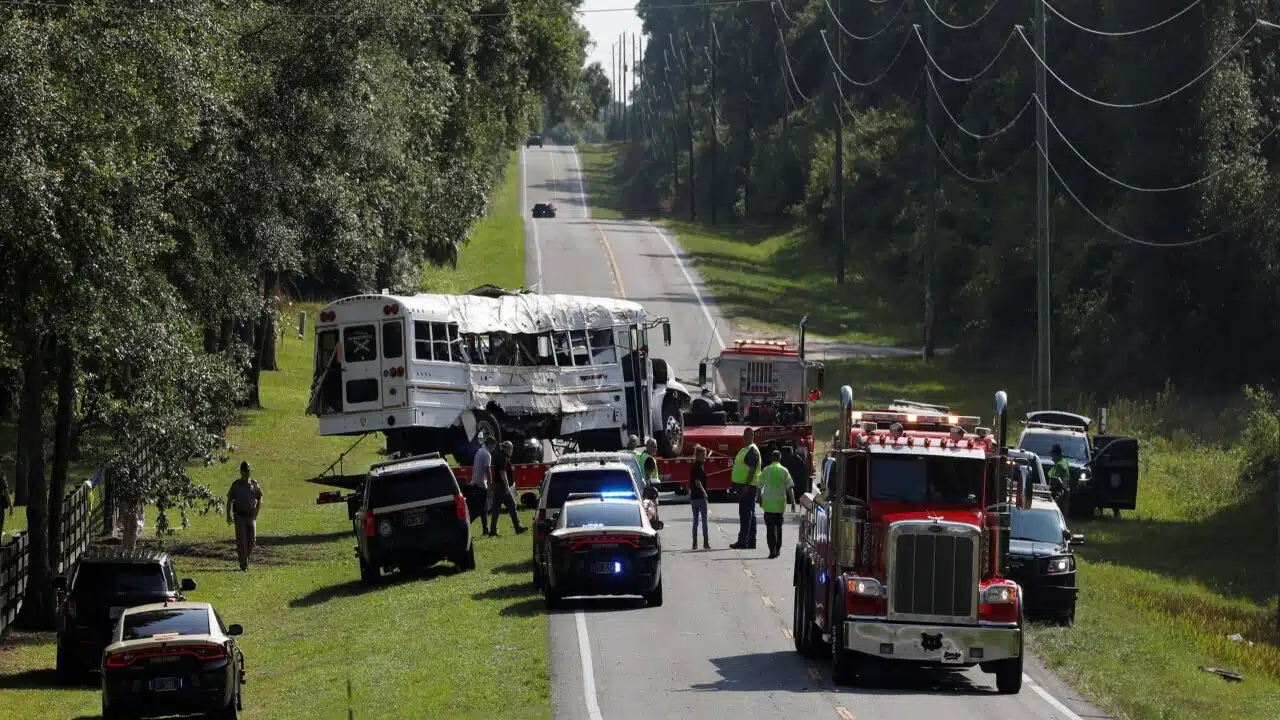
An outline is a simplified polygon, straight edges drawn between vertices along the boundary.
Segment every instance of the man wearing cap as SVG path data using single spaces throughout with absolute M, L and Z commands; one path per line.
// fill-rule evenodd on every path
M 232 524 L 234 515 L 237 553 L 240 569 L 245 572 L 248 567 L 248 562 L 256 541 L 256 522 L 260 510 L 263 494 L 260 486 L 250 475 L 250 465 L 243 461 L 240 465 L 240 478 L 233 482 L 227 497 L 227 523 Z
M 762 464 L 760 452 L 754 441 L 754 428 L 748 427 L 743 430 L 744 447 L 735 456 L 731 470 L 731 482 L 738 495 L 739 515 L 739 529 L 737 541 L 728 546 L 733 549 L 754 549 L 756 545 L 756 533 L 757 529 L 756 514 L 758 474 Z
M 514 453 L 514 445 L 509 441 L 503 441 L 492 455 L 492 482 L 489 489 L 490 508 L 489 537 L 497 537 L 498 519 L 504 509 L 508 511 L 516 534 L 522 534 L 528 529 L 520 523 L 514 496 L 515 487 L 514 470 L 511 458 Z
M 1070 501 L 1070 493 L 1065 491 L 1069 488 L 1071 474 L 1069 464 L 1063 456 L 1063 452 L 1060 444 L 1054 444 L 1050 452 L 1053 464 L 1045 475 L 1055 496 L 1061 494 L 1063 505 L 1062 509 L 1064 513 L 1068 513 Z

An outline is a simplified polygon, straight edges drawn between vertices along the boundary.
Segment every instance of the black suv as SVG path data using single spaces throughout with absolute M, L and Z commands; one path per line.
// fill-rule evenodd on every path
M 1011 509 L 1009 553 L 1009 575 L 1023 590 L 1027 617 L 1050 618 L 1066 626 L 1074 625 L 1078 588 L 1076 582 L 1076 560 L 1073 547 L 1083 544 L 1085 536 L 1070 533 L 1060 509 L 1053 499 L 1047 485 L 1035 487 L 1028 507 Z
M 352 515 L 361 579 L 368 583 L 377 582 L 383 569 L 404 569 L 428 567 L 445 558 L 463 570 L 475 569 L 475 558 L 467 503 L 447 462 L 437 452 L 385 462 L 372 466 L 353 502 L 358 503 Z
M 527 138 L 526 143 L 526 148 L 530 147 L 535 144 L 539 146 L 540 148 L 543 147 L 543 140 L 541 136 L 534 135 Z
M 69 575 L 56 577 L 53 584 L 58 594 L 56 670 L 59 677 L 68 680 L 99 668 L 103 651 L 109 643 L 116 622 L 125 609 L 145 604 L 185 600 L 185 593 L 196 589 L 192 579 L 178 581 L 171 558 L 167 553 L 140 550 L 130 551 L 114 547 L 100 547 L 87 550 L 73 567 Z

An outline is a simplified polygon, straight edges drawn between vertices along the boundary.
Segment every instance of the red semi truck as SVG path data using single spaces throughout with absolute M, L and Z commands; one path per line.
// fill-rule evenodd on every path
M 841 387 L 842 425 L 824 468 L 819 493 L 802 495 L 803 512 L 794 568 L 793 636 L 797 651 L 810 658 L 829 658 L 835 683 L 854 684 L 870 662 L 962 668 L 976 665 L 994 675 L 999 693 L 1019 693 L 1023 675 L 1024 642 L 1021 588 L 1008 577 L 1009 531 L 1012 507 L 1022 505 L 1023 484 L 1014 482 L 1007 456 L 1007 397 L 1003 391 L 995 394 L 999 440 L 975 418 L 952 415 L 946 407 L 900 402 L 885 410 L 855 412 L 851 387 Z

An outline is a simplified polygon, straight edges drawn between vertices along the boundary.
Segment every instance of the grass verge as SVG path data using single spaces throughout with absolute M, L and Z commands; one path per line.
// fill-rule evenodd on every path
M 523 213 L 520 203 L 520 187 L 519 152 L 512 152 L 502 180 L 496 187 L 487 216 L 475 223 L 467 243 L 459 248 L 457 268 L 427 266 L 422 272 L 419 283 L 420 292 L 447 294 L 460 294 L 487 283 L 507 288 L 523 287 L 525 283 Z
M 1072 524 L 1089 539 L 1080 552 L 1078 621 L 1073 629 L 1032 625 L 1031 646 L 1059 676 L 1106 711 L 1125 718 L 1280 718 L 1280 649 L 1269 643 L 1274 615 L 1276 516 L 1275 498 L 1247 496 L 1239 479 L 1239 450 L 1191 439 L 1186 400 L 1158 406 L 1113 402 L 1110 421 L 1114 430 L 1129 430 L 1143 441 L 1138 509 L 1117 520 L 1102 518 Z M 891 344 L 912 342 L 918 326 L 910 317 L 917 303 L 885 300 L 891 293 L 872 278 L 854 277 L 841 289 L 828 280 L 831 265 L 793 233 L 764 229 L 722 228 L 668 221 L 721 307 L 736 320 L 781 330 L 809 312 L 810 331 L 851 341 Z M 1030 409 L 1030 380 L 960 370 L 943 356 L 927 363 L 917 358 L 865 358 L 828 360 L 826 390 L 816 409 L 818 440 L 828 442 L 836 428 L 838 386 L 851 383 L 860 407 L 904 397 L 941 402 L 990 420 L 995 390 L 1009 391 L 1013 418 Z M 617 202 L 609 148 L 588 148 L 594 172 L 590 187 L 592 205 Z M 1228 683 L 1199 666 L 1231 669 L 1245 675 L 1244 683 Z M 1158 418 L 1161 432 L 1145 431 L 1143 418 Z M 1089 401 L 1077 409 L 1093 412 Z
M 165 540 L 180 576 L 195 578 L 199 588 L 189 598 L 214 603 L 227 621 L 243 624 L 248 681 L 245 687 L 246 718 L 293 720 L 345 717 L 349 706 L 357 717 L 489 717 L 497 706 L 509 717 L 550 718 L 545 616 L 530 583 L 528 535 L 515 536 L 505 519 L 500 538 L 477 538 L 477 570 L 459 574 L 446 563 L 418 576 L 385 576 L 383 584 L 370 588 L 360 584 L 345 505 L 315 505 L 322 487 L 308 482 L 352 443 L 351 439 L 318 437 L 314 420 L 303 415 L 309 390 L 312 334 L 305 340 L 286 339 L 279 348 L 280 370 L 262 375 L 263 410 L 251 413 L 227 434 L 235 447 L 227 463 L 193 470 L 197 480 L 225 493 L 241 459 L 248 459 L 264 489 L 264 506 L 259 524 L 259 548 L 249 573 L 237 572 L 232 529 L 217 514 L 192 516 L 190 527 Z M 98 687 L 59 687 L 53 678 L 55 648 L 53 633 L 14 633 L 0 653 L 0 715 L 30 719 L 96 717 L 100 706 Z M 476 228 L 467 258 L 509 257 L 482 244 L 507 242 L 500 222 Z M 477 264 L 463 283 L 512 284 L 502 265 Z M 375 461 L 381 438 L 369 437 L 346 458 L 346 473 Z M 153 508 L 147 515 L 148 545 L 156 518 Z M 512 236 L 522 239 L 518 210 Z M 496 208 L 515 195 L 504 188 Z M 531 514 L 525 511 L 521 522 L 531 524 Z

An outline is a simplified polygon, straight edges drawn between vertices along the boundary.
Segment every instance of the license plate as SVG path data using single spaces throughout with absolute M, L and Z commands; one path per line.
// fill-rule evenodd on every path
M 123 613 L 125 607 L 111 607 L 109 611 L 109 616 L 112 621 L 118 620 Z
M 595 573 L 602 574 L 613 574 L 615 571 L 615 562 L 596 562 L 593 566 Z
M 945 664 L 961 664 L 963 661 L 963 653 L 958 650 L 950 648 L 944 648 L 942 652 L 942 662 Z
M 421 510 L 420 512 L 406 513 L 405 518 L 405 522 L 406 526 L 418 526 L 423 524 L 425 515 Z
M 179 678 L 157 678 L 152 681 L 152 690 L 156 692 L 172 691 L 178 689 L 180 686 Z

